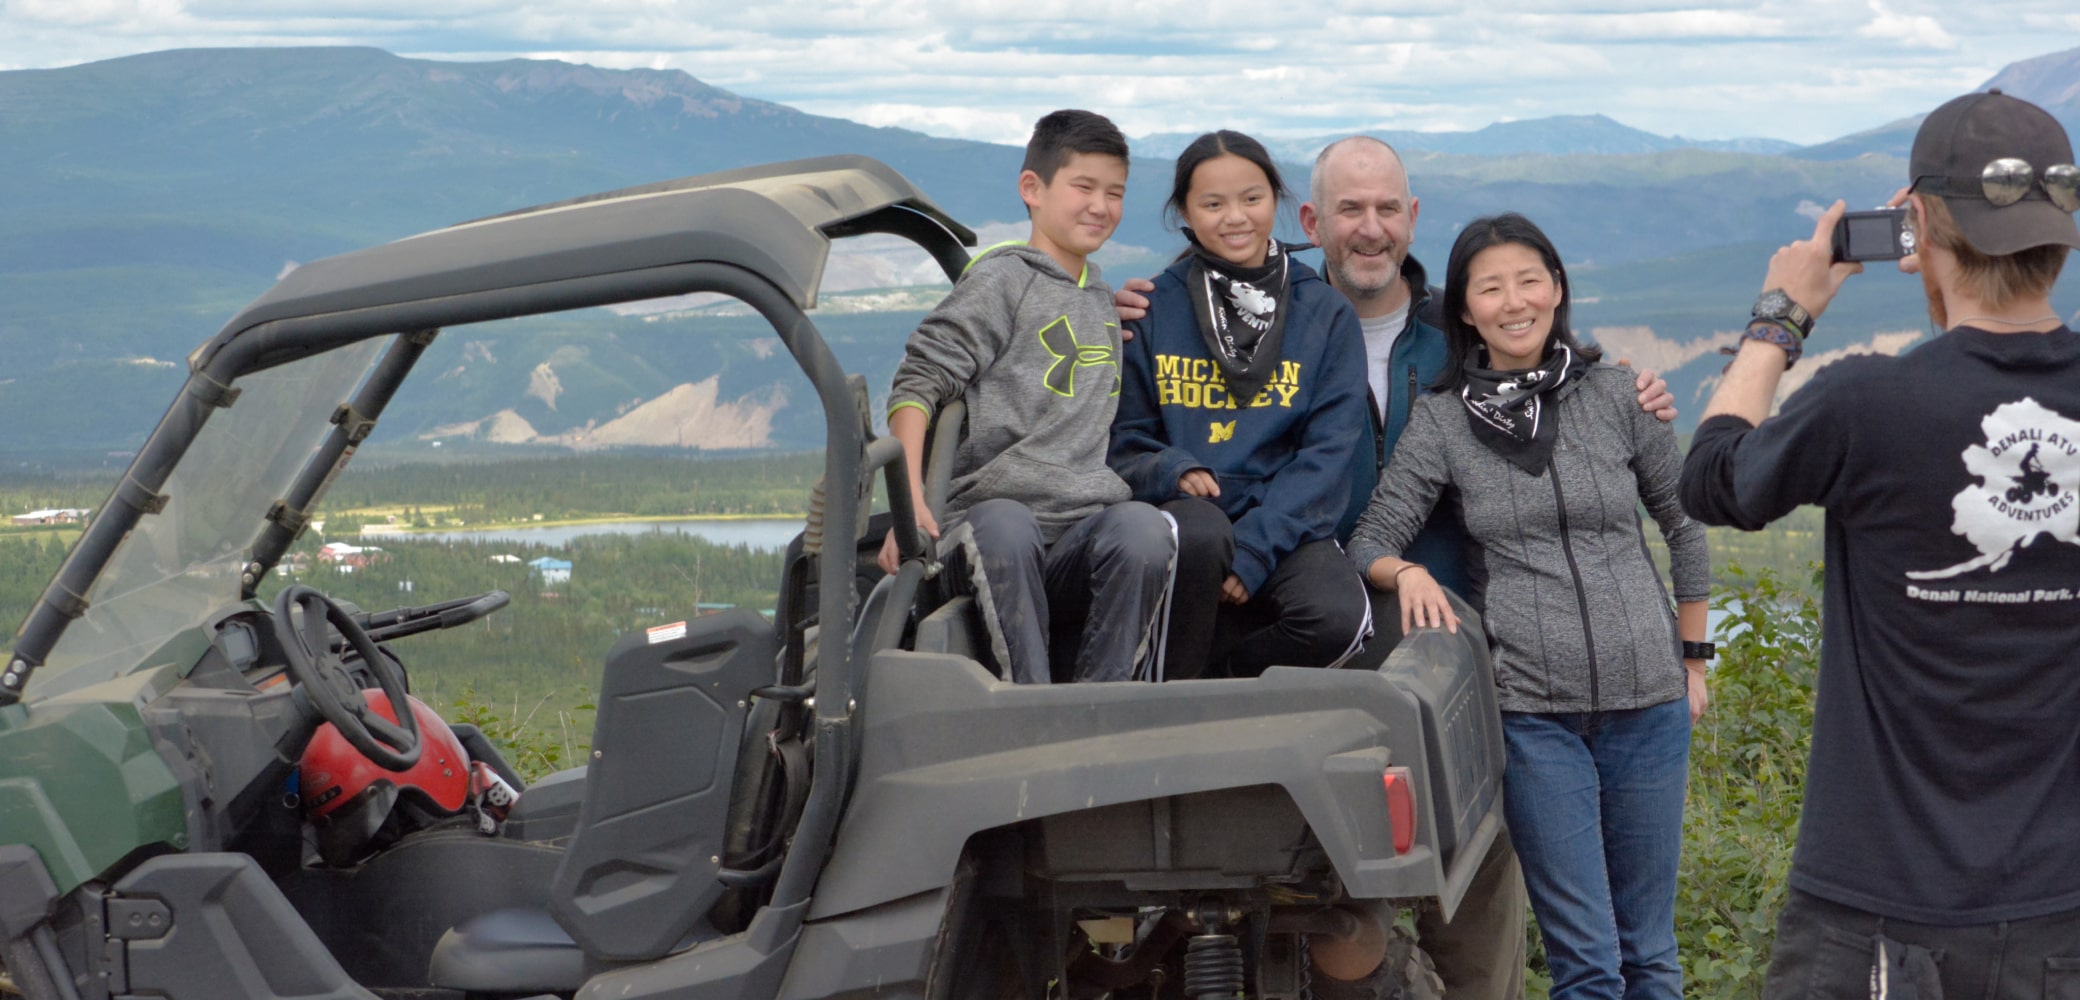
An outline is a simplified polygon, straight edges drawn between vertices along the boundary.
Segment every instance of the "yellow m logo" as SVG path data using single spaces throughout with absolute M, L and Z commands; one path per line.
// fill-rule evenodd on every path
M 1219 443 L 1232 440 L 1234 435 L 1236 421 L 1231 420 L 1224 423 L 1220 422 L 1213 422 L 1210 426 L 1210 432 L 1209 443 Z

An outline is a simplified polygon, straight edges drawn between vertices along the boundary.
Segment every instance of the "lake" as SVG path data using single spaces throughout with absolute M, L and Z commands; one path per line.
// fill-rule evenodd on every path
M 718 519 L 700 520 L 631 521 L 549 526 L 504 526 L 476 529 L 458 529 L 431 531 L 405 531 L 373 525 L 363 527 L 362 540 L 371 541 L 388 538 L 458 542 L 504 542 L 561 548 L 577 537 L 610 535 L 631 536 L 667 533 L 697 537 L 718 545 L 745 545 L 758 550 L 782 551 L 804 527 L 800 519 Z

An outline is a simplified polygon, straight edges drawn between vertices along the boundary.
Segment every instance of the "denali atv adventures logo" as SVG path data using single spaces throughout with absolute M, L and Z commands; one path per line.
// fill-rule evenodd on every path
M 1980 423 L 1987 443 L 1966 448 L 1962 456 L 1966 470 L 1981 482 L 1959 492 L 1953 499 L 1953 532 L 1971 542 L 1981 555 L 1953 567 L 1906 573 L 1911 580 L 1943 580 L 1984 568 L 1990 573 L 2005 569 L 2017 552 L 2043 534 L 2056 541 L 2080 545 L 2080 422 L 2065 417 L 2028 398 L 1999 406 Z M 1926 600 L 2008 603 L 2075 599 L 2072 590 L 2001 592 L 1930 590 L 1909 585 L 1908 596 Z

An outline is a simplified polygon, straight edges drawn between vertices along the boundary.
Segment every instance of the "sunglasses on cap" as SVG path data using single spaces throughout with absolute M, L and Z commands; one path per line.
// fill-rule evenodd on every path
M 2040 180 L 2030 162 L 2015 158 L 2000 158 L 1990 162 L 1983 168 L 1975 186 L 1971 180 L 1932 175 L 1917 178 L 1912 190 L 1945 196 L 1980 197 L 1997 207 L 2009 206 L 2030 197 L 2032 186 L 2041 186 L 2045 198 L 2065 212 L 2080 212 L 2080 168 L 2072 164 L 2058 164 L 2045 168 Z

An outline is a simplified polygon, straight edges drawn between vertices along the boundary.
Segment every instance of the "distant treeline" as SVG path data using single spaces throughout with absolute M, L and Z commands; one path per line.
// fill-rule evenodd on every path
M 448 517 L 473 523 L 617 515 L 644 517 L 739 514 L 797 516 L 806 511 L 812 487 L 823 472 L 821 453 L 788 453 L 728 458 L 689 458 L 683 453 L 661 451 L 536 458 L 518 461 L 401 464 L 350 469 L 324 498 L 323 507 L 330 512 L 401 506 L 449 509 Z
M 1805 580 L 1810 576 L 1809 566 L 1823 561 L 1824 512 L 1819 507 L 1803 506 L 1761 531 L 1747 532 L 1731 528 L 1709 527 L 1707 533 L 1713 579 L 1722 585 L 1728 582 L 1729 567 L 1737 565 L 1745 569 L 1750 577 L 1768 571 L 1787 581 Z M 1649 525 L 1644 531 L 1655 563 L 1666 573 L 1668 566 L 1666 546 L 1657 529 Z

